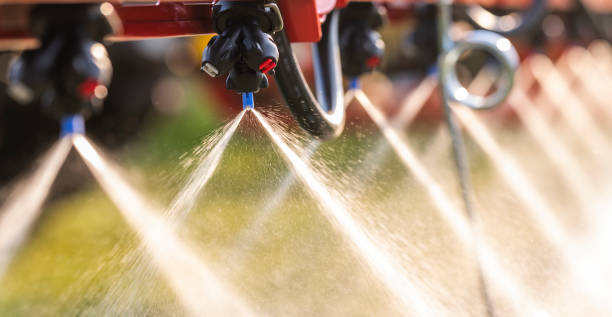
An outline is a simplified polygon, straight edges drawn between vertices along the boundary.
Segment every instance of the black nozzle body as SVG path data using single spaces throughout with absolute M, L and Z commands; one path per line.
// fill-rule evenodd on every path
M 69 5 L 65 7 L 43 5 L 32 10 L 32 30 L 39 38 L 41 45 L 38 49 L 26 51 L 20 55 L 10 67 L 8 91 L 12 98 L 23 104 L 38 102 L 43 110 L 57 118 L 72 114 L 91 115 L 106 96 L 112 73 L 111 63 L 105 47 L 97 41 L 102 39 L 104 33 L 112 30 L 109 24 L 97 25 L 102 19 L 86 19 L 91 15 L 101 10 L 95 10 L 97 5 Z
M 412 71 L 427 73 L 431 67 L 437 64 L 438 58 L 440 51 L 437 32 L 438 28 L 437 21 L 438 7 L 434 4 L 423 4 L 416 6 L 415 12 L 416 20 L 416 24 L 412 33 L 408 34 L 403 41 L 402 46 L 402 50 L 404 59 L 403 64 Z
M 257 92 L 261 88 L 267 88 L 269 84 L 266 74 L 271 73 L 279 60 L 279 53 L 271 35 L 275 32 L 282 29 L 282 20 L 277 6 L 273 4 L 260 4 L 251 2 L 221 1 L 213 7 L 214 28 L 219 34 L 212 38 L 204 50 L 202 59 L 201 70 L 212 77 L 228 75 L 226 87 L 239 93 L 248 92 Z
M 363 74 L 370 72 L 379 67 L 385 52 L 385 45 L 380 34 L 376 31 L 386 22 L 386 12 L 383 6 L 372 3 L 350 3 L 347 7 L 341 10 L 340 15 L 340 36 L 339 41 L 341 53 L 342 65 L 343 74 L 350 77 L 357 77 Z

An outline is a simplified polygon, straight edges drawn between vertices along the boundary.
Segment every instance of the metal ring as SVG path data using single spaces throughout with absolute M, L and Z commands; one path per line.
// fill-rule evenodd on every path
M 547 0 L 534 0 L 532 6 L 526 11 L 521 13 L 515 12 L 499 16 L 492 13 L 480 5 L 471 5 L 465 10 L 468 17 L 474 25 L 480 28 L 498 33 L 507 36 L 512 36 L 522 34 L 528 32 L 538 25 L 543 18 L 547 11 Z
M 443 87 L 448 98 L 474 109 L 487 109 L 495 106 L 501 103 L 507 96 L 511 90 L 513 85 L 515 71 L 519 64 L 519 58 L 518 54 L 509 40 L 502 36 L 492 32 L 481 30 L 477 30 L 472 32 L 464 39 L 455 43 L 455 46 L 446 53 L 441 56 L 440 70 Z M 501 84 L 495 93 L 489 96 L 484 97 L 470 94 L 464 86 L 459 81 L 456 71 L 456 66 L 461 56 L 471 50 L 476 50 L 488 52 L 500 63 L 502 72 L 501 77 Z

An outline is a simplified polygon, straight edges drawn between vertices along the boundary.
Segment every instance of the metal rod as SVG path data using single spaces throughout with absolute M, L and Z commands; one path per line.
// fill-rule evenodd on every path
M 480 231 L 479 227 L 480 223 L 472 201 L 472 188 L 468 162 L 462 133 L 456 121 L 452 110 L 450 106 L 450 100 L 445 88 L 445 75 L 442 71 L 439 77 L 441 98 L 447 127 L 451 136 L 454 160 L 457 173 L 466 215 L 471 225 L 473 240 L 478 243 L 478 238 Z M 438 15 L 437 19 L 438 33 L 438 41 L 441 57 L 453 48 L 454 43 L 450 37 L 450 25 L 452 21 L 452 0 L 438 0 Z M 489 288 L 480 258 L 478 244 L 474 248 L 478 263 L 478 274 L 482 297 L 486 307 L 486 313 L 488 317 L 492 317 L 496 316 L 494 304 L 492 300 Z M 439 65 L 439 69 L 442 70 L 442 65 Z

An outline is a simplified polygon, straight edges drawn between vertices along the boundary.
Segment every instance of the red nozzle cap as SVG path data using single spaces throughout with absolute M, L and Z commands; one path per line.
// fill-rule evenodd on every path
M 265 61 L 260 64 L 259 69 L 261 71 L 264 73 L 268 73 L 270 70 L 274 69 L 277 64 L 272 58 L 267 58 Z
M 378 66 L 380 64 L 381 60 L 378 56 L 372 56 L 366 60 L 366 66 L 370 68 L 374 68 Z
M 78 92 L 83 99 L 87 99 L 91 98 L 94 94 L 96 88 L 99 84 L 97 80 L 92 78 L 90 78 L 82 82 L 78 87 Z

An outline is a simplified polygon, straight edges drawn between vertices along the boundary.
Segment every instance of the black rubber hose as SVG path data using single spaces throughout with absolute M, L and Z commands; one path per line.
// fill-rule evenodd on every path
M 278 86 L 291 112 L 301 127 L 315 137 L 325 140 L 338 136 L 343 130 L 345 118 L 345 112 L 343 102 L 343 81 L 338 40 L 338 12 L 334 11 L 327 16 L 326 22 L 322 25 L 323 35 L 321 41 L 313 45 L 313 62 L 317 93 L 317 99 L 308 86 L 293 52 L 285 31 L 278 32 L 273 36 L 278 48 L 280 57 L 275 72 L 275 78 Z

